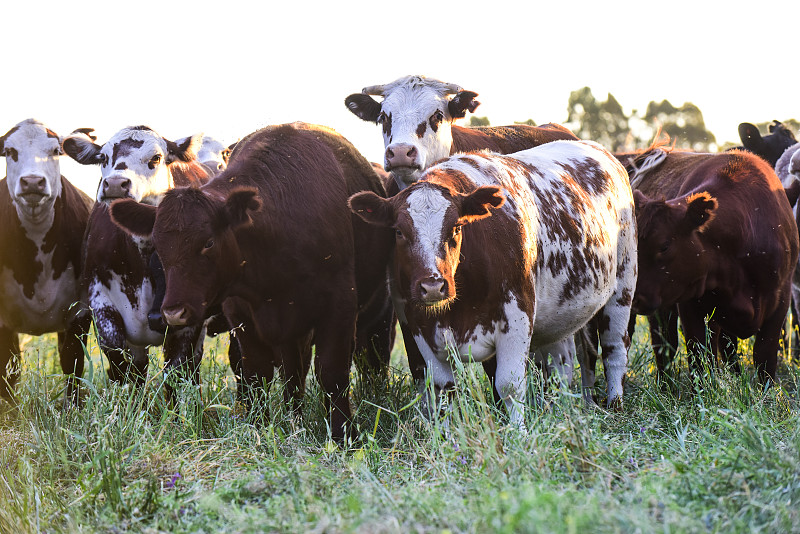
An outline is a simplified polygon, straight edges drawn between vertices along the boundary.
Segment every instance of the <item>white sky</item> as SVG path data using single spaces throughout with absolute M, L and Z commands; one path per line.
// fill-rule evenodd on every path
M 383 143 L 379 128 L 355 117 L 342 105 L 345 97 L 367 85 L 385 83 L 408 74 L 421 74 L 451 82 L 479 93 L 477 116 L 488 116 L 494 126 L 533 118 L 537 123 L 566 121 L 569 92 L 588 85 L 601 101 L 610 91 L 629 112 L 665 98 L 677 106 L 689 100 L 698 106 L 718 142 L 738 141 L 738 123 L 800 118 L 800 70 L 795 59 L 800 40 L 795 31 L 800 16 L 800 1 L 765 2 L 679 1 L 668 2 L 555 0 L 541 1 L 342 1 L 181 1 L 161 0 L 82 2 L 17 0 L 4 3 L 0 22 L 3 56 L 0 90 L 0 135 L 25 118 L 36 117 L 63 136 L 78 127 L 94 127 L 101 143 L 126 125 L 147 124 L 171 140 L 202 131 L 228 144 L 265 125 L 301 120 L 333 127 L 355 144 L 370 161 L 382 161 Z M 93 196 L 100 170 L 62 158 L 62 172 Z

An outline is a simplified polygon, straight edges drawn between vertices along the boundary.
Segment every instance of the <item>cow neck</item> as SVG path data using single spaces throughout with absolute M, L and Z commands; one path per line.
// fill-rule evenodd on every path
M 37 244 L 41 245 L 47 232 L 52 228 L 55 217 L 55 204 L 61 200 L 62 191 L 58 195 L 44 204 L 31 208 L 25 207 L 17 202 L 13 202 L 22 228 L 27 238 Z

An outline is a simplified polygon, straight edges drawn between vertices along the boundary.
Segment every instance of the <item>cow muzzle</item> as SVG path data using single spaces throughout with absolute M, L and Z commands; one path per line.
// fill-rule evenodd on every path
M 450 294 L 448 282 L 445 279 L 437 277 L 430 277 L 421 281 L 418 286 L 419 296 L 419 300 L 422 306 L 428 313 L 433 314 L 446 310 L 455 299 L 454 295 Z
M 169 326 L 185 326 L 190 323 L 191 314 L 185 306 L 174 306 L 169 308 L 162 308 L 162 314 L 164 319 Z
M 49 189 L 46 177 L 35 175 L 27 175 L 20 178 L 18 189 L 18 198 L 22 199 L 27 206 L 37 206 L 43 202 L 45 198 L 49 196 Z
M 132 196 L 131 192 L 132 182 L 129 178 L 115 176 L 103 179 L 101 186 L 101 199 L 105 201 L 109 201 L 120 198 L 131 198 Z
M 415 146 L 405 143 L 396 143 L 388 146 L 385 152 L 385 170 L 395 172 L 399 171 L 408 173 L 421 170 L 421 165 L 419 152 Z

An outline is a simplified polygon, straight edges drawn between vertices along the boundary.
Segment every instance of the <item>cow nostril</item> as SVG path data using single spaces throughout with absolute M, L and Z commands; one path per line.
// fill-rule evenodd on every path
M 130 190 L 132 183 L 130 179 L 126 179 L 120 183 L 121 187 L 124 190 Z
M 417 154 L 417 150 L 416 147 L 412 147 L 407 153 L 407 156 L 410 158 L 415 158 Z
M 394 153 L 391 149 L 387 149 L 387 156 L 388 158 L 392 158 L 394 157 Z

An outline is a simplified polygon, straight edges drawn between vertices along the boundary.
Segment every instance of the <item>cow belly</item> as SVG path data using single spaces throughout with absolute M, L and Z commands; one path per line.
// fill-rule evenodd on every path
M 121 276 L 116 273 L 112 273 L 110 282 L 108 287 L 95 278 L 90 285 L 89 292 L 89 304 L 93 310 L 99 310 L 103 308 L 110 308 L 116 311 L 121 317 L 125 330 L 125 337 L 131 344 L 141 346 L 163 344 L 164 335 L 150 329 L 147 320 L 147 315 L 153 303 L 154 299 L 152 284 L 149 279 L 145 279 L 139 287 L 128 287 Z
M 74 270 L 71 265 L 56 279 L 53 279 L 52 269 L 44 269 L 35 284 L 33 297 L 29 298 L 24 294 L 23 287 L 16 281 L 12 272 L 4 267 L 0 273 L 0 325 L 8 327 L 17 332 L 35 335 L 64 330 L 67 324 L 82 307 L 77 304 L 79 300 L 78 284 Z

